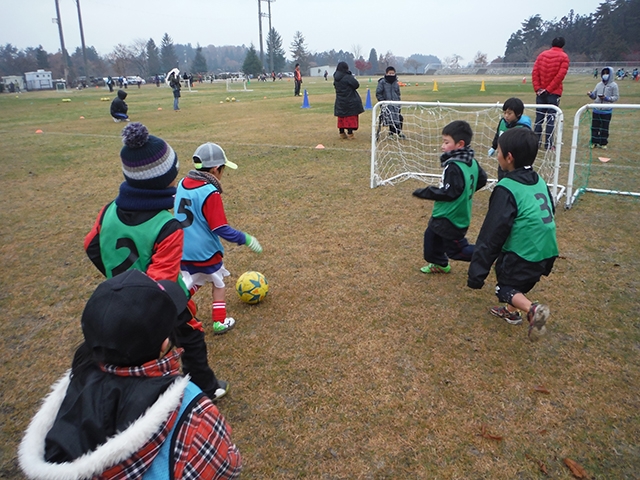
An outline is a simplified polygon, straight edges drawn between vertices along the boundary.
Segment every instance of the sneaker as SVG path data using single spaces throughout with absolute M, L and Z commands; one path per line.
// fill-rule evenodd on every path
M 340 138 L 343 139 L 347 139 L 347 134 L 345 132 L 341 132 L 343 133 L 340 133 Z
M 523 320 L 521 316 L 519 311 L 512 312 L 508 310 L 507 306 L 498 306 L 490 309 L 490 313 L 495 316 L 504 319 L 508 323 L 512 325 L 518 325 L 522 324 Z
M 120 119 L 113 117 L 112 117 L 115 123 L 117 123 L 121 122 L 121 119 Z
M 403 133 L 399 133 L 397 134 L 400 139 L 406 139 L 406 137 Z
M 532 341 L 536 341 L 546 333 L 546 329 L 545 325 L 550 312 L 549 308 L 545 305 L 537 303 L 533 303 L 530 308 L 527 317 L 529 324 L 528 336 Z
M 350 141 L 351 140 L 355 139 L 355 135 L 352 133 L 348 134 L 347 133 L 347 137 Z
M 420 269 L 421 272 L 426 274 L 449 273 L 450 273 L 451 267 L 450 265 L 442 266 L 431 263 L 428 264 Z
M 229 389 L 229 383 L 225 381 L 218 379 L 218 387 L 215 391 L 213 395 L 212 401 L 216 401 L 222 398 L 228 393 Z
M 234 327 L 236 321 L 232 317 L 228 317 L 222 322 L 217 321 L 213 323 L 213 329 L 215 335 L 220 335 L 225 333 Z
M 602 145 L 599 147 L 605 150 L 608 148 L 607 145 Z

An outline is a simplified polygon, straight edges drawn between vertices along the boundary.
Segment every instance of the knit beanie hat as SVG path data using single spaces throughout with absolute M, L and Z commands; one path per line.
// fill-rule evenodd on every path
M 123 147 L 120 154 L 122 163 L 122 168 L 126 183 L 135 188 L 144 189 L 166 189 L 178 175 L 178 159 L 173 149 L 162 139 L 149 134 L 148 129 L 140 123 L 135 122 L 127 125 L 122 132 Z

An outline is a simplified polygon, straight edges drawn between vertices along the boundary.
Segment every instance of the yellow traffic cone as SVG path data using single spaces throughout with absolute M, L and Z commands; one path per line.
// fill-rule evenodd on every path
M 436 92 L 438 91 L 438 86 L 436 81 L 434 79 L 433 91 Z
M 480 91 L 483 92 L 485 92 L 486 91 L 485 86 L 485 82 L 486 81 L 482 80 Z

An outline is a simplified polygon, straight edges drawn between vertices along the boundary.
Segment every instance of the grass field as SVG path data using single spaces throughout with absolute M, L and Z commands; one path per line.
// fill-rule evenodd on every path
M 205 140 L 219 143 L 240 169 L 224 173 L 224 200 L 229 224 L 257 236 L 265 250 L 260 257 L 244 247 L 226 245 L 225 265 L 232 273 L 230 287 L 244 270 L 259 270 L 270 280 L 270 297 L 258 306 L 242 305 L 231 288 L 227 292 L 228 311 L 238 322 L 230 334 L 214 338 L 209 317 L 210 292 L 195 295 L 207 330 L 210 362 L 219 377 L 231 383 L 230 395 L 218 404 L 230 424 L 244 460 L 243 479 L 506 479 L 573 478 L 563 459 L 572 458 L 596 479 L 638 479 L 640 470 L 640 202 L 631 198 L 585 194 L 572 210 L 557 209 L 558 240 L 561 254 L 551 275 L 539 283 L 530 296 L 551 306 L 547 337 L 535 344 L 526 340 L 526 328 L 507 325 L 487 312 L 496 303 L 493 273 L 479 292 L 466 287 L 466 264 L 454 261 L 451 275 L 429 278 L 421 273 L 423 235 L 433 204 L 410 196 L 421 183 L 413 179 L 392 187 L 369 188 L 371 111 L 364 112 L 355 141 L 340 140 L 335 125 L 332 82 L 304 78 L 311 109 L 301 109 L 302 98 L 293 98 L 293 82 L 251 83 L 252 92 L 227 93 L 223 84 L 196 84 L 194 92 L 183 91 L 179 112 L 173 112 L 171 90 L 150 85 L 129 89 L 130 115 L 177 150 L 182 177 L 190 170 L 192 151 Z M 119 156 L 121 123 L 115 124 L 108 115 L 108 91 L 91 89 L 64 93 L 44 92 L 0 96 L 1 287 L 0 354 L 0 478 L 21 479 L 15 452 L 23 432 L 50 385 L 70 366 L 71 355 L 81 340 L 80 315 L 86 300 L 102 278 L 83 252 L 82 242 L 101 206 L 115 198 L 122 179 Z M 403 89 L 403 100 L 457 102 L 501 102 L 513 95 L 533 104 L 533 88 L 520 77 L 478 78 L 437 77 L 439 92 L 432 92 L 433 77 L 417 78 Z M 640 188 L 639 112 L 614 117 L 609 165 L 616 167 L 618 155 L 626 155 L 623 177 Z M 564 167 L 568 158 L 572 118 L 594 85 L 593 77 L 567 77 L 561 106 L 565 112 Z M 489 192 L 477 193 L 469 239 L 474 242 L 488 204 Z M 623 103 L 640 103 L 640 83 L 619 82 Z M 362 99 L 377 79 L 360 78 Z M 484 78 L 487 92 L 479 92 Z

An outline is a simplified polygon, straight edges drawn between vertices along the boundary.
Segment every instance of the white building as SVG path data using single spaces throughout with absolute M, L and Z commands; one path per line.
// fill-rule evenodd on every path
M 54 88 L 52 80 L 52 73 L 43 69 L 39 69 L 35 72 L 25 72 L 26 85 L 26 89 L 30 91 L 35 90 L 53 89 Z
M 327 71 L 328 73 L 328 77 L 333 78 L 333 74 L 336 70 L 336 66 L 324 65 L 326 66 L 322 66 L 310 67 L 309 70 L 309 75 L 312 77 L 322 77 L 324 76 L 324 72 Z

